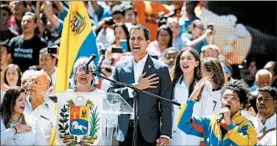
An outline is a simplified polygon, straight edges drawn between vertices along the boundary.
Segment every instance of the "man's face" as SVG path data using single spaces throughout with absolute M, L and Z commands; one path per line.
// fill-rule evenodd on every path
M 11 4 L 11 10 L 14 15 L 17 15 L 22 16 L 25 11 L 25 7 L 23 6 L 23 2 L 21 1 L 13 1 Z
M 118 13 L 119 14 L 116 14 L 112 15 L 112 17 L 114 21 L 116 24 L 120 23 L 124 23 L 125 20 L 123 15 Z
M 32 16 L 25 15 L 23 18 L 21 23 L 22 27 L 23 33 L 32 33 L 34 32 L 36 27 L 37 27 L 37 25 L 34 20 Z
M 263 74 L 258 77 L 258 81 L 256 81 L 257 86 L 260 88 L 266 87 L 267 86 L 271 86 L 272 82 L 271 78 L 270 80 L 270 75 L 268 74 Z
M 216 53 L 218 52 L 212 49 L 208 49 L 206 50 L 205 50 L 203 54 L 203 58 L 211 57 L 214 58 L 218 59 L 218 55 L 220 54 Z
M 125 13 L 125 22 L 128 22 L 134 24 L 136 23 L 136 16 L 134 10 L 127 10 Z
M 170 50 L 166 53 L 165 57 L 166 61 L 165 61 L 167 65 L 172 66 L 176 65 L 175 64 L 175 61 L 178 54 L 178 52 L 173 50 Z
M 267 92 L 259 92 L 257 99 L 256 104 L 258 111 L 259 114 L 263 115 L 268 116 L 272 115 L 275 111 L 274 111 L 276 107 L 276 100 L 274 101 L 272 96 Z
M 144 35 L 144 31 L 140 29 L 135 29 L 131 31 L 130 38 L 130 47 L 132 52 L 134 56 L 142 57 L 145 56 L 146 52 L 146 50 L 149 44 L 149 40 L 146 40 L 146 39 Z
M 48 75 L 44 72 L 42 73 L 41 73 L 38 75 L 31 77 L 31 96 L 34 97 L 40 96 L 44 94 L 42 93 L 46 91 L 49 89 L 49 82 L 47 76 Z
M 1 69 L 3 70 L 7 68 L 8 62 L 11 56 L 12 55 L 8 54 L 7 48 L 3 46 L 1 46 L 1 56 L 0 61 Z
M 276 75 L 274 71 L 274 64 L 272 63 L 267 63 L 264 68 L 265 69 L 267 69 L 272 75 L 272 82 L 276 79 Z
M 55 59 L 50 56 L 52 55 L 48 54 L 40 54 L 39 60 L 39 64 L 41 68 L 45 70 L 47 72 L 53 70 L 55 66 Z
M 6 25 L 7 27 L 7 23 L 10 16 L 9 15 L 8 11 L 4 10 L 6 9 L 2 9 L 0 10 L 1 18 L 1 23 L 0 21 L 1 25 L 1 28 L 0 29 L 5 27 Z
M 223 108 L 227 105 L 231 106 L 230 107 L 231 115 L 232 116 L 237 113 L 241 108 L 242 110 L 243 104 L 240 103 L 240 98 L 239 98 L 237 93 L 232 90 L 228 89 L 226 89 L 223 94 L 222 98 L 221 99 L 221 107 Z
M 195 39 L 199 37 L 203 34 L 204 30 L 204 28 L 199 26 L 195 26 L 197 27 L 192 28 L 192 38 Z

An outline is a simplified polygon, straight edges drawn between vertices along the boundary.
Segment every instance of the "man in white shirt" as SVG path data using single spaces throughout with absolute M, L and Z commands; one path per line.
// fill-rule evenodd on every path
M 113 76 L 115 80 L 129 84 L 133 84 L 136 88 L 144 90 L 168 99 L 172 99 L 172 87 L 170 78 L 168 68 L 165 64 L 149 56 L 146 50 L 150 42 L 149 30 L 145 27 L 141 25 L 135 25 L 130 31 L 130 47 L 132 51 L 133 57 L 127 58 L 122 60 L 117 63 Z M 160 145 L 168 145 L 171 137 L 172 125 L 172 107 L 171 103 L 158 99 L 142 93 L 137 93 L 136 97 L 138 101 L 138 110 L 136 114 L 138 116 L 137 135 L 137 145 L 156 145 L 155 141 Z M 119 145 L 132 145 L 133 137 L 133 118 L 128 115 L 123 115 L 119 117 L 119 129 L 123 134 L 125 139 L 120 141 Z M 127 88 L 121 87 L 113 84 L 109 91 L 114 92 L 120 94 L 132 107 L 134 104 L 134 96 L 132 90 Z
M 275 132 L 276 134 L 276 114 L 274 110 L 275 110 L 276 102 L 276 97 L 277 93 L 276 89 L 269 86 L 268 87 L 264 87 L 259 89 L 259 91 L 256 103 L 257 105 L 258 113 L 256 119 L 253 120 L 254 125 L 258 134 L 258 138 L 260 146 L 261 145 L 271 145 L 274 140 L 273 141 L 272 136 Z M 276 138 L 275 136 L 275 140 L 276 142 Z
M 56 127 L 55 126 L 56 116 L 56 106 L 54 102 L 52 100 L 48 99 L 48 95 L 47 95 L 49 87 L 50 87 L 50 79 L 48 75 L 43 71 L 36 71 L 32 76 L 31 78 L 29 90 L 30 91 L 30 95 L 29 99 L 26 100 L 27 104 L 26 103 L 25 113 L 37 118 L 40 121 L 41 127 L 40 131 L 42 131 L 44 135 L 45 139 L 48 144 L 53 144 L 53 139 L 50 138 L 51 134 L 53 134 L 52 128 Z
M 51 75 L 51 82 L 54 87 L 56 80 L 56 75 L 57 69 L 56 64 L 57 66 L 57 61 L 58 57 L 57 56 L 57 52 L 58 46 L 54 46 L 50 47 L 47 47 L 40 50 L 39 61 L 39 65 L 50 77 Z

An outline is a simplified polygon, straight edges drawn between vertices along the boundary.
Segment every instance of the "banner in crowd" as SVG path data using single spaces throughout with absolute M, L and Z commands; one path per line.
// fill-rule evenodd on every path
M 66 92 L 68 93 L 62 93 L 58 95 L 58 102 L 57 123 L 56 134 L 57 142 L 62 145 L 79 145 L 77 144 L 86 145 L 95 145 L 99 144 L 101 137 L 101 124 L 102 120 L 101 116 L 103 103 L 102 102 L 101 94 L 95 92 L 86 94 L 82 93 Z
M 55 89 L 55 91 L 65 91 L 69 86 L 69 79 L 72 73 L 72 69 L 75 61 L 81 56 L 85 56 L 89 57 L 92 53 L 96 55 L 95 64 L 98 60 L 98 50 L 96 46 L 96 38 L 92 30 L 90 18 L 84 5 L 82 1 L 71 1 L 68 14 L 65 19 L 61 39 L 61 43 L 59 51 L 58 62 L 57 79 Z

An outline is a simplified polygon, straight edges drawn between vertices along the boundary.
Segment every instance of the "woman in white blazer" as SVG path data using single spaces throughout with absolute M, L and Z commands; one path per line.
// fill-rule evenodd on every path
M 23 89 L 19 87 L 14 87 L 7 90 L 4 96 L 2 105 L 1 106 L 1 145 L 46 145 L 46 143 L 38 125 L 37 126 L 38 121 L 34 118 L 30 117 L 28 117 L 23 113 L 26 106 L 26 95 Z
M 201 63 L 200 58 L 198 52 L 194 49 L 188 47 L 181 51 L 178 55 L 176 59 L 176 64 L 174 72 L 173 79 L 174 90 L 173 92 L 174 100 L 182 104 L 187 101 L 194 88 L 196 83 L 201 79 Z M 177 117 L 180 107 L 174 106 L 173 118 L 172 135 L 171 145 L 200 145 L 201 139 L 198 137 L 190 135 L 186 135 L 183 131 L 179 130 L 177 126 Z M 200 101 L 195 104 L 194 109 L 193 116 L 199 117 L 200 116 L 207 116 L 213 114 L 213 103 L 211 95 L 212 89 L 212 85 L 208 80 L 204 86 Z

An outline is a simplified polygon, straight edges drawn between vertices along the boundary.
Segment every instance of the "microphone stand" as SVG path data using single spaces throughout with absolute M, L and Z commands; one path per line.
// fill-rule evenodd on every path
M 133 140 L 133 146 L 137 146 L 137 127 L 138 123 L 137 114 L 137 108 L 138 98 L 137 100 L 138 93 L 143 93 L 148 95 L 152 97 L 158 98 L 158 99 L 166 101 L 171 103 L 172 104 L 179 106 L 181 106 L 181 104 L 172 100 L 168 99 L 165 98 L 154 94 L 144 90 L 140 89 L 137 88 L 132 85 L 124 83 L 114 80 L 100 74 L 103 73 L 99 69 L 95 71 L 97 72 L 90 71 L 94 75 L 107 80 L 111 82 L 116 85 L 123 87 L 127 87 L 133 89 L 134 91 L 135 96 L 134 97 L 134 123 Z

